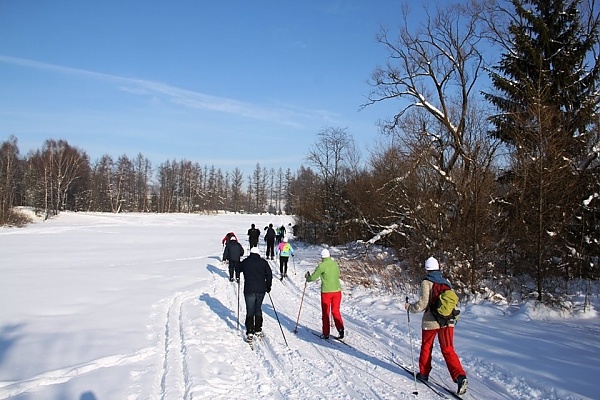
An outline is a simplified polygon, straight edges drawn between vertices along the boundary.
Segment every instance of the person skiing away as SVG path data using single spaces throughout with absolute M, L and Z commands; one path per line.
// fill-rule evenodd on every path
M 330 333 L 330 311 L 333 318 L 334 324 L 339 334 L 338 338 L 343 339 L 345 334 L 343 321 L 340 310 L 342 295 L 340 279 L 340 271 L 338 263 L 331 258 L 330 253 L 327 249 L 323 249 L 321 253 L 322 261 L 318 265 L 313 273 L 306 272 L 305 276 L 307 283 L 321 279 L 321 298 L 322 320 L 322 333 L 321 338 L 325 339 L 329 339 Z
M 240 275 L 236 272 L 239 265 L 241 258 L 244 254 L 244 250 L 242 245 L 238 243 L 236 236 L 231 236 L 224 249 L 222 260 L 224 262 L 229 260 L 229 279 L 232 283 L 234 280 L 234 273 L 236 271 L 235 277 L 236 280 L 239 284 L 239 279 Z
M 229 231 L 222 240 L 222 245 L 225 246 L 227 244 L 231 237 L 236 237 L 236 241 L 237 239 L 237 238 L 233 231 Z
M 264 239 L 266 242 L 266 253 L 265 258 L 268 259 L 274 260 L 274 254 L 275 240 L 276 234 L 274 229 L 273 228 L 273 224 L 271 223 L 268 227 L 267 231 L 264 237 Z
M 432 299 L 432 295 L 434 283 L 445 284 L 452 287 L 448 280 L 443 277 L 440 270 L 438 261 L 432 256 L 425 261 L 424 265 L 426 272 L 426 276 L 421 282 L 419 298 L 417 302 L 411 304 L 406 301 L 405 308 L 408 312 L 417 313 L 424 311 L 422 319 L 422 339 L 419 360 L 419 371 L 416 376 L 416 378 L 423 381 L 427 381 L 432 367 L 432 351 L 435 338 L 437 336 L 446 365 L 453 381 L 458 384 L 457 394 L 462 395 L 466 393 L 468 381 L 464 370 L 454 348 L 454 321 L 450 320 L 447 326 L 441 326 L 430 309 L 432 303 L 438 299 Z
M 283 241 L 283 239 L 286 235 L 286 229 L 284 225 L 282 224 L 283 225 L 279 228 L 282 239 Z
M 287 237 L 284 237 L 282 242 L 277 246 L 276 253 L 279 255 L 281 279 L 287 277 L 288 261 L 290 256 L 294 257 L 294 249 L 288 241 Z
M 250 248 L 259 246 L 258 245 L 258 243 L 261 232 L 255 226 L 255 224 L 251 224 L 251 228 L 247 232 L 249 240 Z
M 272 271 L 267 261 L 260 256 L 258 247 L 254 247 L 250 249 L 250 255 L 240 263 L 238 273 L 244 273 L 244 290 L 243 290 L 246 307 L 246 316 L 245 323 L 247 340 L 252 340 L 255 335 L 261 335 L 263 322 L 262 309 L 262 304 L 266 293 L 270 292 L 272 284 Z

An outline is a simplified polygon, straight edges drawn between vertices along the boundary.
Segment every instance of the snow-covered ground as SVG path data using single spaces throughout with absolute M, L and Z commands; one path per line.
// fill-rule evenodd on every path
M 237 284 L 228 282 L 226 268 L 221 262 L 221 238 L 232 229 L 247 249 L 247 231 L 253 222 L 260 230 L 269 223 L 288 226 L 292 219 L 285 216 L 223 214 L 219 215 L 62 213 L 54 219 L 20 228 L 0 228 L 0 399 L 75 399 L 86 400 L 125 399 L 435 399 L 440 398 L 398 367 L 392 360 L 411 366 L 411 340 L 416 364 L 420 342 L 420 315 L 411 314 L 409 335 L 407 316 L 403 308 L 404 294 L 391 295 L 345 286 L 342 307 L 349 346 L 316 338 L 309 330 L 320 331 L 319 283 L 307 284 L 300 314 L 305 272 L 313 269 L 319 260 L 320 248 L 291 240 L 297 251 L 284 282 L 275 279 L 270 297 L 265 297 L 265 336 L 253 350 L 242 339 L 245 310 L 243 299 L 239 302 Z M 455 334 L 455 346 L 469 377 L 468 399 L 598 399 L 600 394 L 600 319 L 594 310 L 567 319 L 527 305 L 465 304 Z M 432 377 L 454 389 L 436 344 Z M 340 256 L 333 247 L 332 257 Z M 279 267 L 271 261 L 275 273 Z

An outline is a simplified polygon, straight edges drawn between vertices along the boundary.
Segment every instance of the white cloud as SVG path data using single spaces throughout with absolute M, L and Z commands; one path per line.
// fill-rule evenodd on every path
M 46 63 L 3 55 L 0 55 L 0 62 L 15 65 L 58 73 L 85 76 L 95 79 L 103 80 L 119 84 L 119 90 L 136 95 L 153 97 L 160 96 L 160 99 L 175 104 L 191 109 L 214 111 L 237 115 L 241 117 L 271 122 L 298 129 L 304 128 L 304 121 L 311 120 L 327 124 L 334 120 L 335 116 L 328 111 L 300 109 L 292 107 L 275 107 L 263 106 L 244 102 L 229 98 L 213 96 L 208 94 L 191 91 L 160 82 L 124 77 Z

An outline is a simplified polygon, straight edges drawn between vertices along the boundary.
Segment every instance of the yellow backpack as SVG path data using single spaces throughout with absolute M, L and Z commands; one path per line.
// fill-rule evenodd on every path
M 451 323 L 455 324 L 461 311 L 456 308 L 457 307 L 459 300 L 458 296 L 450 286 L 441 283 L 433 282 L 432 293 L 430 299 L 429 306 L 428 304 L 429 309 L 441 327 L 447 326 Z

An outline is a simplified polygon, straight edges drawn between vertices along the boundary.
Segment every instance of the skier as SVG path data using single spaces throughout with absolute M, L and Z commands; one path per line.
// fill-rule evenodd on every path
M 454 322 L 451 322 L 446 326 L 442 328 L 430 310 L 430 304 L 433 300 L 437 301 L 437 299 L 430 299 L 434 282 L 445 284 L 451 287 L 450 283 L 444 278 L 439 270 L 439 263 L 434 257 L 430 257 L 425 262 L 424 266 L 427 273 L 426 277 L 421 281 L 420 295 L 419 300 L 415 303 L 410 304 L 406 301 L 405 309 L 412 313 L 424 312 L 422 319 L 422 341 L 419 359 L 419 372 L 416 377 L 420 380 L 427 381 L 430 372 L 432 368 L 432 351 L 435 338 L 437 334 L 441 350 L 443 356 L 448 370 L 454 382 L 458 384 L 457 394 L 460 395 L 466 393 L 468 383 L 466 374 L 456 353 L 453 345 L 454 339 Z
M 266 253 L 265 258 L 268 259 L 274 260 L 274 250 L 275 240 L 276 234 L 274 229 L 273 228 L 273 224 L 269 224 L 267 231 L 264 237 L 264 239 L 266 242 Z
M 293 257 L 294 255 L 294 249 L 288 241 L 287 237 L 284 237 L 282 242 L 278 245 L 276 251 L 278 255 L 279 253 L 280 269 L 281 279 L 287 276 L 288 262 L 290 255 Z
M 234 280 L 234 272 L 237 271 L 241 258 L 244 254 L 244 250 L 241 244 L 239 244 L 235 236 L 231 236 L 224 249 L 222 260 L 224 262 L 229 260 L 229 273 L 230 281 L 233 282 Z M 239 284 L 239 272 L 236 272 L 236 280 Z
M 272 284 L 272 274 L 271 269 L 267 261 L 260 257 L 259 251 L 257 247 L 250 248 L 250 255 L 239 264 L 238 276 L 240 272 L 244 274 L 244 297 L 246 305 L 246 316 L 245 323 L 247 339 L 252 340 L 254 335 L 258 335 L 262 334 L 263 317 L 262 316 L 262 305 L 265 294 L 270 292 Z
M 313 273 L 306 272 L 305 277 L 307 282 L 315 281 L 320 278 L 321 280 L 321 297 L 322 319 L 322 333 L 321 337 L 325 339 L 329 339 L 330 331 L 330 310 L 333 317 L 334 323 L 339 334 L 338 339 L 344 339 L 344 325 L 340 311 L 340 306 L 342 297 L 339 265 L 332 259 L 328 250 L 324 248 L 321 253 L 322 260 Z
M 283 240 L 283 236 L 284 238 L 286 234 L 286 229 L 284 225 L 282 224 L 283 225 L 279 228 L 282 240 Z
M 235 236 L 234 232 L 230 231 L 231 232 L 228 232 L 222 240 L 222 245 L 225 246 L 230 239 L 232 237 L 236 237 L 237 240 L 236 234 Z
M 250 248 L 259 246 L 258 245 L 259 238 L 261 232 L 255 226 L 255 224 L 251 224 L 251 228 L 249 229 L 247 233 L 249 238 Z

